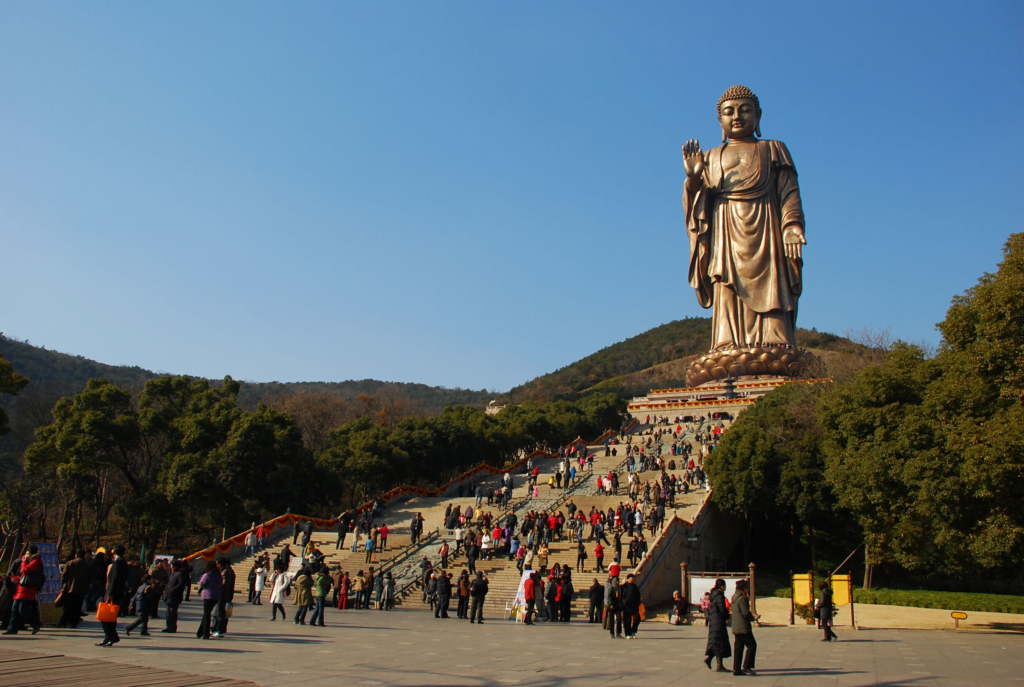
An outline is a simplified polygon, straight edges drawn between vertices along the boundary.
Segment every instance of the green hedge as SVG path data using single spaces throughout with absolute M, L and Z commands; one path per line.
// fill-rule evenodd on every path
M 873 604 L 981 612 L 994 612 L 1024 614 L 1024 597 L 1020 596 L 977 593 L 876 588 L 870 590 L 854 589 L 854 599 L 856 603 Z M 780 588 L 775 591 L 775 597 L 790 598 L 790 588 Z

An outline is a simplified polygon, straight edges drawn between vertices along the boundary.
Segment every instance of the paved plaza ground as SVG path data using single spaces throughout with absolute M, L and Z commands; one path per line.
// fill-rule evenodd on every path
M 270 606 L 238 605 L 225 639 L 196 640 L 197 602 L 184 603 L 179 634 L 160 634 L 163 621 L 153 621 L 153 636 L 123 638 L 119 646 L 108 650 L 93 646 L 102 636 L 96 621 L 88 621 L 75 630 L 46 629 L 37 636 L 2 637 L 0 650 L 33 651 L 251 681 L 261 685 L 493 685 L 722 685 L 735 684 L 840 686 L 871 685 L 938 685 L 959 686 L 1024 685 L 1024 634 L 898 630 L 860 630 L 837 628 L 842 641 L 825 645 L 814 628 L 766 627 L 756 630 L 759 677 L 740 677 L 708 671 L 701 662 L 706 642 L 705 627 L 674 627 L 654 622 L 642 623 L 639 640 L 612 640 L 599 626 L 578 622 L 525 627 L 491 616 L 482 627 L 455 619 L 437 620 L 425 611 L 335 611 L 328 614 L 328 627 L 316 628 L 269 620 Z M 37 684 L 46 684 L 47 676 L 41 673 Z

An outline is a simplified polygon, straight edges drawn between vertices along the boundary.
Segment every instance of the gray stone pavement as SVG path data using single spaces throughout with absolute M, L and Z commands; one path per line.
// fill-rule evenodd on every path
M 37 636 L 0 637 L 1 648 L 106 660 L 252 681 L 265 686 L 367 684 L 402 685 L 596 685 L 600 684 L 719 685 L 854 686 L 858 685 L 959 686 L 1024 685 L 1024 635 L 949 631 L 867 630 L 837 629 L 842 641 L 825 645 L 814 628 L 764 627 L 754 631 L 758 642 L 758 677 L 742 677 L 708 671 L 701 662 L 706 641 L 705 627 L 672 627 L 662 623 L 642 623 L 639 640 L 612 640 L 599 626 L 578 622 L 528 627 L 497 619 L 493 607 L 482 627 L 455 619 L 437 620 L 424 611 L 329 611 L 325 629 L 269 620 L 270 606 L 237 605 L 225 639 L 196 640 L 197 602 L 185 603 L 178 634 L 161 634 L 162 620 L 151 623 L 152 637 L 128 637 L 112 650 L 94 647 L 101 635 L 97 622 L 88 620 L 75 630 L 46 629 Z M 295 607 L 288 605 L 289 619 Z

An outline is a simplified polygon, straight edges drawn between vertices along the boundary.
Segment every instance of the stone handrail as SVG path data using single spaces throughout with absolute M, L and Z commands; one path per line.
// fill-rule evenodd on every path
M 438 488 L 432 490 L 408 485 L 397 487 L 387 492 L 379 498 L 386 503 L 410 496 L 433 497 L 444 495 L 451 486 L 467 481 L 483 473 L 498 474 L 514 471 L 534 458 L 542 457 L 553 458 L 560 457 L 562 452 L 550 453 L 538 449 L 503 468 L 494 467 L 486 463 L 482 463 Z M 250 528 L 219 543 L 185 557 L 184 560 L 191 562 L 200 557 L 207 562 L 220 555 L 229 557 L 237 547 L 244 547 L 245 537 L 257 528 Z M 317 529 L 333 528 L 341 518 L 330 518 L 326 519 L 297 515 L 288 513 L 263 523 L 270 533 L 278 527 L 285 527 L 299 521 L 312 521 Z M 354 508 L 353 512 L 360 512 L 372 508 L 375 499 Z M 617 433 L 613 430 L 608 430 L 590 444 L 595 444 Z M 638 422 L 634 419 L 622 432 L 627 432 Z M 577 438 L 570 446 L 584 440 Z

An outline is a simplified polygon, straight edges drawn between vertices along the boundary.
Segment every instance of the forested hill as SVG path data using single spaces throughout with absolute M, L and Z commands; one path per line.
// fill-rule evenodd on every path
M 50 404 L 61 396 L 77 394 L 83 389 L 89 379 L 102 377 L 120 386 L 138 390 L 150 379 L 160 376 L 155 372 L 138 367 L 106 365 L 80 356 L 71 355 L 35 346 L 0 335 L 0 355 L 10 361 L 17 372 L 30 380 L 30 385 L 22 395 L 37 396 L 43 395 Z M 261 401 L 273 402 L 291 394 L 303 391 L 326 391 L 354 404 L 360 395 L 377 395 L 385 392 L 427 414 L 437 414 L 447 405 L 466 405 L 483 406 L 496 395 L 484 390 L 452 389 L 413 383 L 396 383 L 368 379 L 356 381 L 332 382 L 241 383 L 239 402 L 243 407 L 254 407 Z M 17 397 L 1 396 L 0 402 L 18 404 Z
M 35 346 L 29 343 L 8 338 L 0 334 L 0 355 L 10 361 L 18 373 L 28 378 L 33 387 L 46 387 L 59 395 L 79 394 L 90 378 L 104 378 L 120 386 L 141 388 L 146 381 L 159 375 L 154 372 L 137 367 L 106 365 L 81 356 L 71 355 Z
M 625 398 L 646 394 L 651 388 L 669 388 L 686 386 L 685 370 L 693 357 L 708 350 L 710 346 L 711 318 L 686 318 L 661 325 L 631 338 L 604 348 L 576 362 L 516 387 L 503 396 L 504 401 L 517 403 L 530 399 L 542 402 L 558 398 L 574 398 L 590 392 L 614 392 Z M 799 346 L 818 352 L 844 353 L 864 347 L 838 335 L 797 328 L 797 342 Z
M 532 399 L 541 401 L 578 394 L 595 386 L 657 365 L 692 356 L 708 349 L 710 342 L 711 318 L 686 318 L 661 325 L 638 335 L 604 348 L 576 362 L 511 389 L 507 395 L 508 400 L 515 402 Z M 608 391 L 618 390 L 609 386 Z

